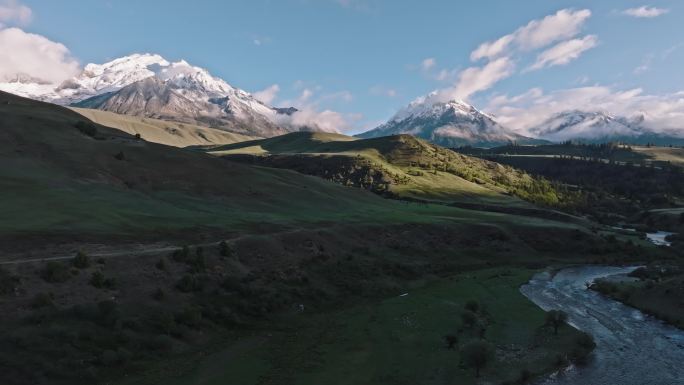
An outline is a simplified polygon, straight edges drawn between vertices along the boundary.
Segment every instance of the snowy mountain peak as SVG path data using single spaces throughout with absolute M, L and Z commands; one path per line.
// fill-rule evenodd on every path
M 572 110 L 555 114 L 541 124 L 531 129 L 530 132 L 539 137 L 553 141 L 582 140 L 606 140 L 612 138 L 636 137 L 643 134 L 644 130 L 640 125 L 643 121 L 643 116 L 632 119 L 628 119 L 623 117 L 616 117 L 601 111 L 586 111 Z
M 424 96 L 416 99 L 407 106 L 399 111 L 391 120 L 397 122 L 412 117 L 417 117 L 433 115 L 441 115 L 450 111 L 457 114 L 466 115 L 470 114 L 473 115 L 477 114 L 486 115 L 471 105 L 462 100 L 453 100 L 445 102 L 436 100 L 437 95 L 436 91 Z
M 435 92 L 415 100 L 401 110 L 385 124 L 375 129 L 358 136 L 365 138 L 401 134 L 410 134 L 447 147 L 454 147 L 466 145 L 489 147 L 515 142 L 523 144 L 536 142 L 531 139 L 520 135 L 500 125 L 493 116 L 484 113 L 468 103 L 461 100 L 440 101 Z

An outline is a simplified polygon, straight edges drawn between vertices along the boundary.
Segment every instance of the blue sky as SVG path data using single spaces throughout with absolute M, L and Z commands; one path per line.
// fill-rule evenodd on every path
M 535 121 L 526 115 L 553 112 L 538 105 L 554 103 L 570 109 L 575 98 L 584 100 L 575 107 L 598 103 L 619 113 L 641 108 L 662 111 L 662 126 L 671 129 L 681 114 L 680 91 L 684 90 L 684 3 L 677 1 L 570 1 L 492 0 L 470 1 L 438 0 L 252 0 L 248 1 L 110 0 L 0 0 L 1 4 L 23 5 L 31 9 L 31 20 L 4 20 L 8 23 L 65 45 L 81 64 L 98 63 L 136 52 L 158 53 L 170 60 L 184 59 L 245 90 L 255 92 L 277 85 L 280 92 L 270 93 L 276 106 L 301 103 L 303 93 L 309 90 L 307 101 L 318 108 L 338 111 L 349 123 L 348 132 L 358 132 L 379 124 L 413 99 L 437 89 L 466 99 L 482 109 L 502 116 L 502 121 L 522 131 Z M 532 46 L 516 31 L 537 20 L 556 15 L 560 10 L 576 20 L 569 33 Z M 482 78 L 464 89 L 462 80 L 496 61 L 506 68 L 498 68 L 493 84 L 481 85 Z M 484 43 L 507 36 L 514 40 L 503 51 L 489 57 L 473 58 L 473 52 Z M 551 24 L 547 33 L 557 32 L 564 27 Z M 629 100 L 616 105 L 623 98 Z

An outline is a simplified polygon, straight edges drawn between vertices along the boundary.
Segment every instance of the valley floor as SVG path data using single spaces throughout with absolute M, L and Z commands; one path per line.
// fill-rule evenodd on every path
M 486 269 L 460 274 L 425 285 L 417 284 L 407 292 L 381 301 L 368 301 L 342 310 L 328 311 L 319 314 L 298 308 L 274 322 L 275 328 L 255 331 L 251 336 L 241 338 L 215 353 L 195 354 L 191 359 L 190 372 L 171 379 L 165 377 L 178 373 L 176 361 L 147 375 L 146 383 L 175 385 L 262 384 L 417 384 L 478 384 L 473 369 L 466 366 L 458 349 L 470 341 L 479 339 L 476 332 L 463 324 L 462 317 L 466 303 L 474 299 L 482 306 L 481 317 L 487 321 L 484 339 L 495 346 L 494 359 L 483 372 L 483 381 L 495 383 L 511 382 L 556 371 L 575 348 L 581 332 L 566 326 L 554 337 L 552 328 L 544 327 L 544 312 L 526 299 L 517 288 L 529 279 L 533 271 L 521 269 Z M 450 350 L 444 340 L 447 335 L 455 335 L 460 342 Z M 141 383 L 136 379 L 121 384 Z

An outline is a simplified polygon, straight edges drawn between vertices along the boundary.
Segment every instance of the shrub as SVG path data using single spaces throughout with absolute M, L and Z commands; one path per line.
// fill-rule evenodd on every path
M 78 251 L 76 255 L 72 260 L 72 265 L 77 268 L 82 269 L 84 269 L 90 267 L 90 260 L 88 256 L 83 252 L 82 251 Z
M 481 369 L 485 367 L 492 360 L 494 353 L 494 349 L 492 345 L 484 341 L 472 341 L 464 346 L 461 351 L 461 356 L 464 363 L 467 366 L 475 369 L 476 373 L 476 377 L 479 377 Z
M 201 281 L 196 275 L 192 274 L 192 275 L 188 274 L 183 276 L 176 286 L 178 290 L 186 293 L 191 292 L 202 291 L 203 285 Z
M 35 309 L 40 308 L 46 307 L 50 307 L 54 306 L 53 299 L 53 295 L 50 293 L 38 293 L 32 298 L 31 303 L 31 307 Z
M 184 246 L 180 249 L 175 250 L 172 254 L 172 259 L 177 262 L 182 262 L 186 261 L 190 254 L 188 246 Z
M 476 313 L 478 312 L 480 307 L 478 302 L 475 300 L 469 300 L 465 305 L 465 309 L 474 313 Z
M 567 321 L 568 315 L 564 311 L 556 310 L 552 310 L 546 313 L 546 324 L 552 326 L 554 329 L 554 334 L 557 335 L 558 333 L 558 328 L 563 325 Z
M 448 335 L 444 337 L 445 341 L 447 344 L 447 348 L 451 350 L 453 350 L 458 343 L 458 337 L 454 335 Z
M 226 257 L 233 257 L 234 253 L 234 252 L 231 246 L 224 240 L 219 243 L 219 252 L 221 256 Z
M 56 261 L 49 261 L 43 270 L 42 275 L 43 279 L 48 282 L 55 283 L 59 283 L 67 281 L 70 277 L 68 266 L 63 263 Z
M 461 312 L 461 317 L 463 324 L 467 327 L 473 327 L 476 323 L 478 319 L 477 314 L 469 310 L 467 310 L 462 313 Z
M 116 287 L 116 282 L 114 278 L 105 278 L 104 273 L 97 271 L 92 274 L 90 281 L 91 285 L 97 288 L 103 288 L 112 289 Z
M 0 295 L 4 295 L 12 293 L 17 285 L 20 283 L 20 279 L 6 270 L 0 267 Z
M 90 281 L 90 284 L 96 288 L 100 288 L 104 287 L 105 282 L 105 278 L 103 273 L 99 271 L 97 271 L 92 274 Z

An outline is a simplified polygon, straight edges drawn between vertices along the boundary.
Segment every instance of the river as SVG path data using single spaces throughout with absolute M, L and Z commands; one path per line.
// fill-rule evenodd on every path
M 558 309 L 567 312 L 571 325 L 594 336 L 597 346 L 588 365 L 581 367 L 572 367 L 565 371 L 554 375 L 539 383 L 546 385 L 684 385 L 684 331 L 669 326 L 632 308 L 610 299 L 586 288 L 586 283 L 602 277 L 623 275 L 628 273 L 635 268 L 587 266 L 563 269 L 556 274 L 542 273 L 535 275 L 529 283 L 521 287 L 521 292 L 536 304 L 545 310 Z

